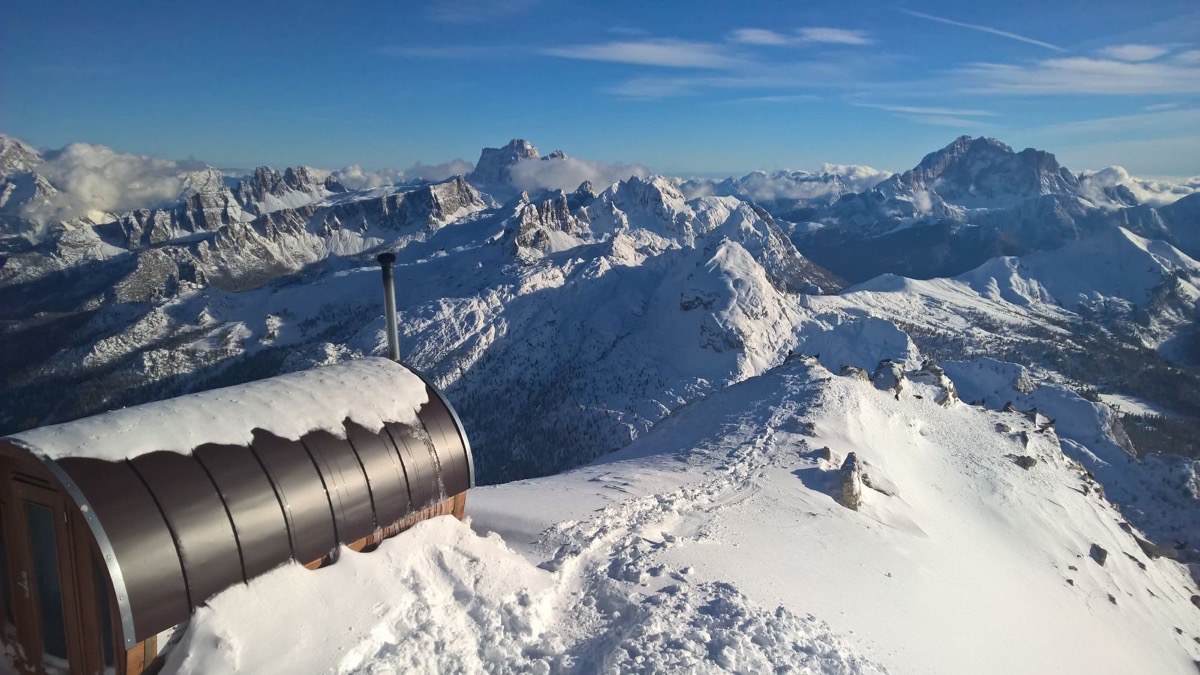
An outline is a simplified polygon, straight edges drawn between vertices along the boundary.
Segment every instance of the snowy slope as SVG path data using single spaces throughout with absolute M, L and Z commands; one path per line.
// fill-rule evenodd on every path
M 1095 493 L 1077 489 L 1090 483 L 1081 466 L 1063 453 L 1052 431 L 1022 446 L 1018 432 L 1031 426 L 1025 416 L 962 405 L 937 406 L 925 385 L 915 383 L 898 397 L 799 359 L 682 409 L 627 449 L 569 473 L 472 491 L 469 527 L 444 519 L 424 524 L 368 555 L 344 551 L 337 565 L 312 573 L 292 564 L 218 596 L 196 614 L 172 653 L 165 672 L 443 672 L 447 670 L 568 672 L 753 671 L 942 673 L 1095 672 L 1191 673 L 1200 654 L 1198 608 L 1183 566 L 1163 559 L 1148 559 L 1121 526 L 1121 514 Z M 851 511 L 835 501 L 838 462 L 852 451 L 862 460 L 868 483 L 861 511 Z M 1016 454 L 1037 458 L 1028 470 L 1011 461 Z M 1109 552 L 1102 565 L 1089 555 L 1094 544 Z M 277 622 L 282 613 L 307 620 Z

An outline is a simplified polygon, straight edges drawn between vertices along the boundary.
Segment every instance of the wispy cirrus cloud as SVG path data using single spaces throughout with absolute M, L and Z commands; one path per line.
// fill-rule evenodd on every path
M 980 129 L 993 126 L 986 119 L 997 115 L 991 111 L 976 109 L 888 104 L 855 102 L 854 106 L 876 109 L 894 113 L 896 117 L 917 123 L 935 126 L 964 129 L 969 128 Z
M 700 71 L 677 75 L 648 75 L 636 76 L 607 87 L 602 91 L 624 98 L 647 100 L 686 96 L 716 91 L 738 91 L 757 90 L 754 97 L 764 99 L 760 102 L 781 102 L 785 100 L 797 100 L 802 96 L 811 96 L 814 90 L 848 90 L 862 86 L 864 75 L 875 64 L 871 58 L 815 58 L 788 62 L 771 61 L 767 62 L 745 61 L 737 69 L 708 72 Z
M 802 41 L 818 43 L 856 45 L 868 45 L 874 42 L 864 31 L 824 27 L 812 27 L 808 28 L 802 28 L 797 31 Z
M 854 105 L 861 107 L 872 108 L 893 112 L 917 115 L 933 115 L 963 117 L 984 116 L 995 116 L 993 112 L 983 110 L 936 107 L 928 107 L 867 103 L 855 103 Z
M 777 104 L 818 101 L 823 99 L 821 97 L 813 94 L 778 94 L 774 95 L 769 95 L 746 97 L 734 99 L 730 99 L 727 103 L 766 104 Z
M 744 28 L 733 31 L 729 36 L 729 41 L 740 44 L 758 46 L 795 46 L 816 43 L 860 46 L 873 44 L 874 41 L 866 31 L 826 27 L 809 27 L 798 29 L 792 34 L 757 28 Z
M 910 16 L 944 24 L 968 29 L 986 33 L 1022 42 L 1061 52 L 1066 51 L 1064 48 L 1050 43 L 988 26 L 958 21 L 947 18 L 901 8 L 900 11 Z
M 1066 122 L 1039 127 L 1039 131 L 1063 134 L 1097 134 L 1115 131 L 1148 130 L 1160 131 L 1176 129 L 1183 131 L 1200 128 L 1200 108 L 1187 108 L 1150 111 L 1136 114 L 1106 117 Z
M 1166 47 L 1156 45 L 1134 44 L 1123 44 L 1111 46 L 1101 49 L 1096 52 L 1102 56 L 1118 60 L 1132 62 L 1138 62 L 1156 59 L 1168 53 L 1170 49 Z
M 743 60 L 728 51 L 724 45 L 715 43 L 670 39 L 647 39 L 643 40 L 625 40 L 560 47 L 544 50 L 545 54 L 562 58 L 674 68 L 709 69 L 732 69 L 742 64 Z
M 1166 103 L 1153 104 L 1144 106 L 1143 109 L 1148 112 L 1154 112 L 1171 110 L 1179 108 L 1182 104 L 1179 102 L 1164 102 Z
M 1189 65 L 1200 65 L 1200 50 L 1188 50 L 1178 53 L 1172 57 L 1172 61 L 1182 64 Z
M 1113 95 L 1137 95 L 1158 94 L 1167 95 L 1200 94 L 1200 64 L 1181 63 L 1175 60 L 1143 61 L 1133 62 L 1091 57 L 1070 57 L 1043 60 L 1027 65 L 977 63 L 958 70 L 957 74 L 964 80 L 964 90 L 982 93 L 1035 95 L 1090 94 Z
M 794 38 L 785 34 L 770 30 L 755 28 L 742 28 L 732 32 L 728 38 L 733 42 L 746 45 L 767 46 L 786 46 L 794 43 Z

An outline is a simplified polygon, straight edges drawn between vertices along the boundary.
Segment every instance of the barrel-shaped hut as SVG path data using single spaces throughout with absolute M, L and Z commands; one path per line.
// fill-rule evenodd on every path
M 449 514 L 462 518 L 466 490 L 474 485 L 471 450 L 460 421 L 446 398 L 416 371 L 388 359 L 368 358 L 116 411 L 0 438 L 0 639 L 6 664 L 20 673 L 139 673 L 152 663 L 161 646 L 159 636 L 186 620 L 192 611 L 225 587 L 249 580 L 291 560 L 314 569 L 334 561 L 343 546 L 360 552 L 424 519 Z

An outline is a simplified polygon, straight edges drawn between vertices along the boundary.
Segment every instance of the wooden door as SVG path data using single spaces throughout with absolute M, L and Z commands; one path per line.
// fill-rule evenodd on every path
M 17 668 L 20 672 L 55 675 L 88 670 L 81 647 L 72 539 L 62 496 L 53 490 L 24 481 L 15 473 L 4 515 L 12 613 L 15 619 L 18 650 Z

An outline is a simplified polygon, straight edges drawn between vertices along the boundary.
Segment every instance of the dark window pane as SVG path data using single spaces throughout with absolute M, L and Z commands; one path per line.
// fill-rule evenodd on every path
M 44 662 L 48 672 L 66 669 L 68 656 L 57 546 L 54 523 L 54 513 L 50 508 L 27 502 L 27 511 L 38 603 L 42 629 Z
M 9 577 L 5 534 L 3 528 L 3 512 L 0 510 L 0 603 L 3 607 L 4 615 L 3 633 L 0 637 L 6 638 L 6 642 L 11 644 L 11 638 L 15 637 L 15 621 Z
M 101 632 L 103 663 L 107 668 L 115 665 L 112 626 L 107 583 L 106 578 L 99 565 L 93 563 L 93 582 L 97 599 Z

